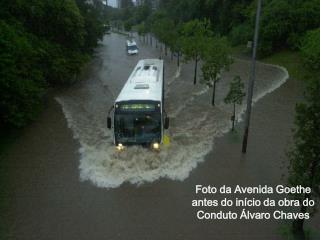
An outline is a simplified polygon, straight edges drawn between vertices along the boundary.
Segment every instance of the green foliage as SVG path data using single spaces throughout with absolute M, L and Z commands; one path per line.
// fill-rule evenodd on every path
M 257 1 L 250 0 L 164 0 L 161 2 L 159 11 L 163 12 L 167 17 L 173 20 L 176 24 L 181 23 L 185 23 L 194 19 L 209 19 L 212 24 L 211 30 L 216 33 L 224 36 L 228 35 L 233 45 L 244 44 L 253 38 L 253 34 L 256 11 L 256 5 Z M 300 41 L 306 31 L 314 29 L 319 27 L 320 11 L 320 0 L 269 0 L 263 2 L 260 26 L 259 47 L 259 54 L 265 56 L 277 51 L 285 48 L 298 49 Z
M 245 23 L 238 25 L 237 25 L 233 28 L 232 29 L 229 35 L 229 39 L 230 39 L 232 45 L 235 46 L 243 44 L 245 44 L 249 41 L 252 41 L 253 39 L 253 31 L 254 29 L 252 25 L 246 22 L 247 23 Z
M 309 32 L 308 32 L 305 37 L 303 41 L 301 46 L 301 50 L 305 65 L 308 69 L 315 71 L 320 71 L 320 28 L 317 29 Z
M 40 61 L 40 49 L 33 45 L 35 41 L 32 36 L 25 33 L 21 27 L 12 25 L 9 25 L 2 20 L 0 20 L 0 33 L 1 37 L 0 42 L 0 47 L 1 51 L 0 56 L 0 124 L 8 124 L 16 127 L 20 127 L 24 126 L 36 117 L 42 106 L 42 98 L 45 92 L 45 84 L 42 72 L 37 68 Z
M 2 0 L 0 4 L 0 47 L 1 51 L 0 56 L 0 125 L 10 125 L 16 127 L 22 127 L 35 118 L 42 107 L 44 94 L 48 85 L 54 86 L 73 83 L 82 66 L 88 59 L 88 54 L 97 44 L 97 40 L 103 36 L 103 20 L 104 16 L 102 2 L 94 1 L 95 5 L 87 5 L 84 0 L 33 0 L 29 1 L 23 0 Z
M 74 0 L 67 0 L 63 1 L 59 0 L 36 0 L 30 1 L 24 0 L 16 1 L 9 1 L 7 8 L 10 14 L 17 20 L 23 24 L 27 31 L 41 38 L 44 38 L 67 48 L 76 49 L 80 49 L 83 45 L 85 32 L 83 28 L 84 26 L 84 22 L 79 10 Z
M 174 41 L 173 37 L 175 32 L 175 27 L 174 23 L 171 19 L 167 18 L 162 18 L 158 20 L 153 24 L 152 28 L 155 35 L 159 40 L 167 45 L 169 45 Z
M 160 8 L 152 13 L 150 1 L 145 1 L 144 5 L 135 8 L 131 6 L 127 6 L 122 12 L 120 19 L 124 22 L 129 21 L 131 25 L 137 25 L 145 21 L 147 32 L 153 31 L 152 27 L 158 19 L 164 18 L 172 20 L 175 26 L 191 22 L 195 19 L 208 19 L 212 23 L 210 30 L 217 34 L 229 37 L 233 45 L 241 44 L 245 44 L 248 40 L 252 40 L 256 13 L 256 5 L 257 1 L 251 0 L 160 0 Z M 260 55 L 265 56 L 282 49 L 287 48 L 298 50 L 300 42 L 306 31 L 314 29 L 319 27 L 320 11 L 320 0 L 270 0 L 263 1 L 258 49 Z
M 201 56 L 203 56 L 207 50 L 207 45 L 209 41 L 209 37 L 213 35 L 211 28 L 210 21 L 206 20 L 201 21 L 201 20 L 196 19 L 185 23 L 182 26 L 180 41 L 182 52 L 186 61 L 191 60 L 199 60 Z
M 261 43 L 259 46 L 259 50 L 264 54 L 269 54 L 273 48 L 281 47 L 285 43 L 288 36 L 292 28 L 293 23 L 291 19 L 292 15 L 292 10 L 291 12 L 292 7 L 290 3 L 286 0 L 279 0 L 275 1 L 272 1 L 264 7 L 263 11 L 263 15 L 261 17 Z
M 203 56 L 203 64 L 202 68 L 203 78 L 204 82 L 209 86 L 213 86 L 213 83 L 219 81 L 221 71 L 228 70 L 230 65 L 233 61 L 230 56 L 231 52 L 231 49 L 226 38 L 216 37 L 212 37 L 208 39 L 205 52 Z
M 273 51 L 286 47 L 297 48 L 300 39 L 306 31 L 314 28 L 319 27 L 320 11 L 320 0 L 305 0 L 307 1 L 299 0 L 292 1 L 286 0 L 272 0 L 263 5 L 263 13 L 261 17 L 261 32 L 259 50 L 263 55 L 269 54 Z
M 132 27 L 134 24 L 133 20 L 131 19 L 129 19 L 125 21 L 124 24 L 124 30 L 128 32 L 131 31 Z
M 145 23 L 142 23 L 137 26 L 137 31 L 140 36 L 144 36 L 147 32 L 146 31 Z
M 215 105 L 215 95 L 216 83 L 220 80 L 220 76 L 221 72 L 225 70 L 229 70 L 229 67 L 233 61 L 230 56 L 231 52 L 231 49 L 226 38 L 215 37 L 211 37 L 207 39 L 206 46 L 203 57 L 202 73 L 203 77 L 203 82 L 209 86 L 209 87 L 213 87 L 212 105 Z
M 230 84 L 230 88 L 228 93 L 224 100 L 225 103 L 228 104 L 242 104 L 242 101 L 245 95 L 246 95 L 244 91 L 244 84 L 242 81 L 240 76 L 235 76 L 231 83 Z
M 82 53 L 77 51 L 73 51 L 68 49 L 62 48 L 58 45 L 46 44 L 45 47 L 45 51 L 41 65 L 42 65 L 44 73 L 49 84 L 53 86 L 57 86 L 70 85 L 76 81 L 77 74 L 79 74 L 80 70 L 83 65 L 88 59 L 88 55 Z
M 233 108 L 232 123 L 232 131 L 234 130 L 235 120 L 235 112 L 236 104 L 241 104 L 244 97 L 246 95 L 244 91 L 244 84 L 242 81 L 240 76 L 235 76 L 231 83 L 230 84 L 230 88 L 228 93 L 224 100 L 225 103 L 228 104 L 233 104 Z
M 191 21 L 184 23 L 181 28 L 181 34 L 178 41 L 178 44 L 181 49 L 185 61 L 193 60 L 195 61 L 194 80 L 194 84 L 196 84 L 197 78 L 197 68 L 198 62 L 204 55 L 207 50 L 207 45 L 210 41 L 210 38 L 213 34 L 211 30 L 211 26 L 210 21 L 206 20 L 200 20 L 196 19 Z
M 106 29 L 104 26 L 105 19 L 103 7 L 97 3 L 97 5 L 96 6 L 92 6 L 87 4 L 82 0 L 77 0 L 77 4 L 78 6 L 83 19 L 84 24 L 83 29 L 84 27 L 84 41 L 82 46 L 81 47 L 82 50 L 86 52 L 91 52 L 97 45 L 97 39 L 101 40 Z
M 169 18 L 173 20 L 177 23 L 178 22 L 185 22 L 190 21 L 195 18 L 197 17 L 197 11 L 199 4 L 200 1 L 196 0 L 165 0 L 167 1 L 162 1 L 160 5 L 161 9 L 164 9 Z
M 141 5 L 138 8 L 137 6 L 136 13 L 136 19 L 137 23 L 140 23 L 146 20 L 147 19 L 148 19 L 151 14 L 151 3 L 148 1 L 146 1 L 145 4 Z
M 139 25 L 143 23 L 145 24 L 146 32 L 149 32 L 146 30 L 150 27 L 148 23 L 151 16 L 152 11 L 151 6 L 151 0 L 147 0 L 143 1 L 143 4 L 138 6 L 139 7 L 134 7 L 132 1 L 130 0 L 122 0 L 121 3 L 121 7 L 120 9 L 116 9 L 112 8 L 108 9 L 108 12 L 110 16 L 111 21 L 113 22 L 113 26 L 120 28 L 123 26 L 125 31 L 131 31 L 133 26 Z
M 314 199 L 319 199 L 320 195 L 320 141 L 320 100 L 319 102 L 320 94 L 320 81 L 318 76 L 311 81 L 305 95 L 305 102 L 303 103 L 297 104 L 296 109 L 294 140 L 294 145 L 288 154 L 290 160 L 289 173 L 289 185 L 294 186 L 299 185 L 311 187 L 312 191 L 311 197 Z M 305 196 L 301 194 L 296 194 L 295 199 L 303 199 Z

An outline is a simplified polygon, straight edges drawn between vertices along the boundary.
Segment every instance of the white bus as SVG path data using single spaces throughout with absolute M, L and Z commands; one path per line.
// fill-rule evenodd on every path
M 160 145 L 163 141 L 164 135 L 164 129 L 169 128 L 169 120 L 164 109 L 164 65 L 163 60 L 155 59 L 145 59 L 139 61 L 120 93 L 115 102 L 113 107 L 109 110 L 107 124 L 109 129 L 113 128 L 114 142 L 119 151 L 120 150 L 124 149 L 124 146 L 133 145 L 138 145 L 149 146 L 156 150 L 160 149 Z M 110 117 L 111 113 L 113 113 L 113 117 Z

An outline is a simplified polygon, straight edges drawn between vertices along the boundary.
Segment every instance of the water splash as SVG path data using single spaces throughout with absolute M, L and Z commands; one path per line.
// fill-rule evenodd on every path
M 249 79 L 250 63 L 243 60 L 237 59 L 228 72 L 222 74 L 222 80 L 217 84 L 216 107 L 211 107 L 211 91 L 204 85 L 193 85 L 192 77 L 193 67 L 189 64 L 185 64 L 179 70 L 167 63 L 167 88 L 166 95 L 167 111 L 171 119 L 171 126 L 167 133 L 171 139 L 170 147 L 163 147 L 159 153 L 137 146 L 131 147 L 120 153 L 116 151 L 112 143 L 112 133 L 106 127 L 106 118 L 108 109 L 112 104 L 113 100 L 102 86 L 106 83 L 96 78 L 86 82 L 81 86 L 62 96 L 57 97 L 57 101 L 61 104 L 69 126 L 72 130 L 75 138 L 80 142 L 80 179 L 84 181 L 89 180 L 99 187 L 108 188 L 115 188 L 126 182 L 138 185 L 147 182 L 152 182 L 162 178 L 166 178 L 174 180 L 184 180 L 197 165 L 204 160 L 206 155 L 212 150 L 214 140 L 231 129 L 230 118 L 233 108 L 222 101 L 228 90 L 230 82 L 235 75 L 240 75 L 243 80 Z M 282 67 L 261 63 L 257 63 L 257 79 L 254 92 L 254 103 L 283 84 L 289 77 L 288 72 Z M 121 80 L 111 77 L 108 83 L 109 88 L 120 90 L 126 79 Z M 245 109 L 245 103 L 237 108 L 237 118 L 239 122 Z M 112 70 L 115 75 L 122 69 L 113 68 Z

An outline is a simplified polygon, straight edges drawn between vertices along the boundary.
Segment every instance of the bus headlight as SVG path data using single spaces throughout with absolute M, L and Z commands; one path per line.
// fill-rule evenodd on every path
M 152 146 L 153 149 L 156 150 L 160 150 L 160 144 L 158 143 L 153 143 Z
M 120 150 L 124 150 L 124 148 L 123 144 L 120 143 L 116 146 L 117 150 L 122 151 Z

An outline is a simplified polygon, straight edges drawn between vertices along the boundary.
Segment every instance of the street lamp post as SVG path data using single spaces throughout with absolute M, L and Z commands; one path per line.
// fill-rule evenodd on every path
M 259 27 L 259 23 L 261 10 L 261 1 L 263 0 L 258 0 L 258 3 L 256 15 L 255 29 L 254 36 L 253 48 L 252 63 L 252 69 L 251 74 L 249 80 L 248 88 L 247 105 L 246 110 L 245 127 L 242 146 L 242 153 L 246 153 L 249 130 L 252 103 L 253 91 L 255 78 L 256 68 L 256 52 L 258 40 Z

